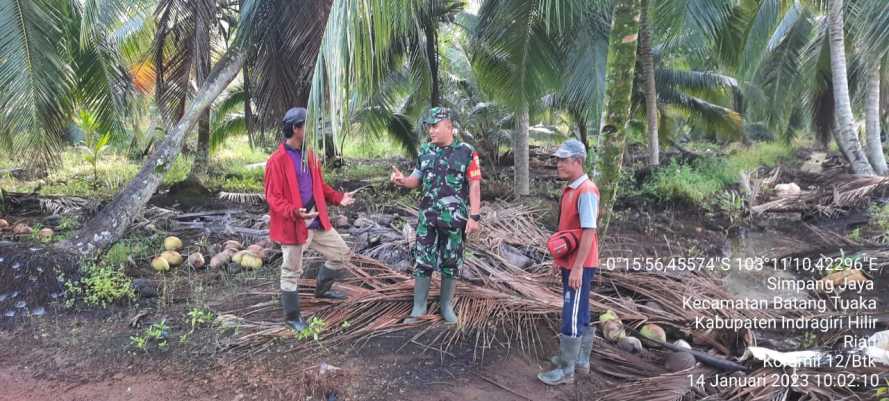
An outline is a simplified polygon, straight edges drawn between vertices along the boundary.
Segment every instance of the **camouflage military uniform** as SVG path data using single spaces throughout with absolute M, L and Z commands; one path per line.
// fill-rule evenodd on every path
M 432 144 L 426 144 L 421 148 L 417 165 L 412 174 L 420 179 L 423 193 L 420 205 L 416 242 L 413 252 L 416 263 L 415 277 L 429 276 L 436 267 L 440 269 L 443 277 L 455 278 L 463 263 L 465 228 L 469 215 L 469 183 L 471 179 L 480 179 L 477 154 L 471 145 L 461 142 L 455 138 L 451 145 L 442 147 Z

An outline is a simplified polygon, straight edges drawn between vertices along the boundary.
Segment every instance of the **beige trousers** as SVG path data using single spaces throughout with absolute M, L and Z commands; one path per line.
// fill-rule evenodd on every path
M 309 229 L 306 243 L 301 245 L 282 245 L 283 262 L 281 268 L 281 275 L 280 286 L 282 291 L 298 291 L 298 280 L 303 272 L 303 253 L 307 247 L 318 252 L 326 259 L 325 266 L 332 270 L 339 270 L 347 263 L 351 255 L 351 250 L 337 231 L 333 228 L 327 231 Z

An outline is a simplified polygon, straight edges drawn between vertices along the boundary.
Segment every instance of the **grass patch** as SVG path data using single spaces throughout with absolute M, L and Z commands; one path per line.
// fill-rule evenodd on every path
M 401 156 L 405 156 L 405 152 L 399 143 L 396 142 L 387 135 L 349 135 L 344 139 L 342 150 L 342 156 L 347 157 L 369 159 L 387 158 Z
M 97 165 L 98 175 L 98 181 L 94 188 L 92 166 L 83 159 L 84 154 L 73 147 L 63 152 L 61 165 L 57 169 L 53 170 L 47 178 L 27 181 L 20 181 L 8 174 L 0 176 L 0 187 L 12 192 L 31 192 L 38 188 L 41 195 L 72 196 L 103 198 L 109 197 L 117 191 L 137 174 L 140 166 L 123 156 L 110 153 L 104 154 Z
M 789 161 L 794 153 L 792 146 L 777 141 L 757 143 L 749 147 L 739 149 L 722 158 L 704 156 L 689 164 L 680 164 L 674 160 L 662 168 L 643 184 L 642 193 L 663 201 L 679 200 L 697 204 L 703 204 L 712 200 L 716 194 L 737 183 L 742 172 L 753 170 L 761 166 L 773 167 L 779 163 Z

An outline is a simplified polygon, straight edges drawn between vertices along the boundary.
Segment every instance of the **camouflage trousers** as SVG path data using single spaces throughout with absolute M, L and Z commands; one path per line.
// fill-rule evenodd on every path
M 431 224 L 422 212 L 420 213 L 416 233 L 416 241 L 413 251 L 416 267 L 413 276 L 420 277 L 426 277 L 431 276 L 433 271 L 437 269 L 441 271 L 442 277 L 453 278 L 457 277 L 458 273 L 464 262 L 465 227 L 442 227 Z

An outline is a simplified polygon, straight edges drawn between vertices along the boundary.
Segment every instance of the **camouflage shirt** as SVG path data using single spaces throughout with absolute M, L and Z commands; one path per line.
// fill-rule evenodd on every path
M 481 178 L 479 170 L 477 153 L 471 145 L 460 141 L 455 138 L 451 145 L 443 147 L 427 143 L 421 147 L 416 167 L 412 174 L 420 178 L 423 194 L 420 203 L 420 212 L 427 216 L 431 225 L 442 227 L 457 227 L 464 226 L 468 218 L 469 186 L 469 181 Z

